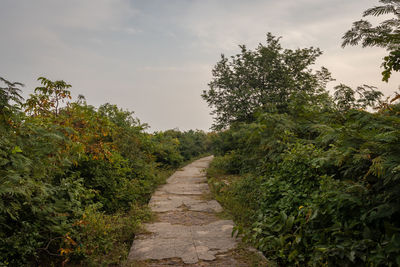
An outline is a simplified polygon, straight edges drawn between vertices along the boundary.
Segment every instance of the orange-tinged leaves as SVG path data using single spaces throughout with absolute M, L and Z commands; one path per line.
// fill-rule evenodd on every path
M 66 248 L 60 248 L 59 251 L 61 256 L 70 254 L 72 251 L 72 249 Z

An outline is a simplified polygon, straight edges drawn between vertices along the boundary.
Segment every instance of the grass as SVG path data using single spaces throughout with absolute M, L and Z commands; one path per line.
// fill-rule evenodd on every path
M 237 247 L 234 251 L 234 257 L 240 260 L 241 262 L 245 262 L 249 267 L 267 267 L 265 266 L 273 267 L 277 266 L 276 264 L 271 261 L 268 261 L 260 252 L 246 244 L 240 241 Z
M 218 165 L 218 157 L 212 162 L 207 170 L 208 183 L 211 190 L 211 196 L 209 197 L 216 199 L 224 209 L 224 211 L 216 215 L 223 219 L 230 219 L 234 221 L 236 226 L 240 228 L 247 228 L 251 227 L 254 208 L 249 206 L 256 201 L 249 201 L 249 200 L 257 197 L 251 192 L 243 192 L 243 184 L 251 183 L 251 177 L 237 175 L 227 174 L 225 170 Z M 268 261 L 256 250 L 242 240 L 234 252 L 238 258 L 246 262 L 250 266 L 277 266 L 273 261 Z
M 85 223 L 81 225 L 81 242 L 84 246 L 77 248 L 71 248 L 73 251 L 70 261 L 62 265 L 67 266 L 122 266 L 126 260 L 135 235 L 145 232 L 141 224 L 155 220 L 154 215 L 147 205 L 132 205 L 131 210 L 124 212 L 119 212 L 115 214 L 106 214 L 95 209 L 87 209 L 84 220 Z M 176 169 L 162 170 L 157 172 L 155 183 L 154 191 L 159 185 L 164 184 L 166 180 Z
M 225 210 L 218 215 L 222 217 L 221 218 L 234 220 L 237 225 L 246 226 L 252 222 L 248 219 L 253 215 L 251 210 L 246 205 L 247 201 L 243 201 L 243 197 L 238 198 L 238 192 L 236 192 L 236 188 L 242 177 L 238 175 L 233 175 L 227 174 L 222 170 L 213 164 L 212 163 L 207 171 L 208 184 L 211 190 L 211 195 L 210 197 L 215 199 L 221 204 L 224 209 Z

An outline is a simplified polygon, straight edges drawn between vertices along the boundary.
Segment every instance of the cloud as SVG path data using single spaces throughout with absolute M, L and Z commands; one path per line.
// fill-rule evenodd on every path
M 179 24 L 190 34 L 194 36 L 193 47 L 205 53 L 214 53 L 218 50 L 222 53 L 229 55 L 239 52 L 237 44 L 245 44 L 250 48 L 254 48 L 259 42 L 264 42 L 266 33 L 271 32 L 275 35 L 283 37 L 281 41 L 285 48 L 307 47 L 312 46 L 321 48 L 325 53 L 320 58 L 316 67 L 327 66 L 339 83 L 343 82 L 353 86 L 367 83 L 378 86 L 386 93 L 393 92 L 400 80 L 395 74 L 388 84 L 381 82 L 380 66 L 382 58 L 386 52 L 382 49 L 365 48 L 357 47 L 341 48 L 341 39 L 345 31 L 351 27 L 353 21 L 360 19 L 363 10 L 376 4 L 376 0 L 356 1 L 337 0 L 328 2 L 317 0 L 275 1 L 259 1 L 253 0 L 244 2 L 240 1 L 206 1 L 194 1 L 192 5 L 181 19 Z
M 127 33 L 132 35 L 140 33 L 144 32 L 143 31 L 139 29 L 132 27 L 126 27 L 128 28 L 124 28 L 123 31 Z
M 137 68 L 138 71 L 151 72 L 168 72 L 187 73 L 195 73 L 200 71 L 207 72 L 210 70 L 209 65 L 199 64 L 195 65 L 191 64 L 187 64 L 183 66 L 145 66 Z
M 376 4 L 377 0 L 333 0 L 329 1 L 313 0 L 287 0 L 283 1 L 269 0 L 154 0 L 150 1 L 142 0 L 2 0 L 0 16 L 5 23 L 0 23 L 0 33 L 2 37 L 2 48 L 0 52 L 0 76 L 26 83 L 25 91 L 37 86 L 35 79 L 42 75 L 52 79 L 62 79 L 72 84 L 72 91 L 86 96 L 89 103 L 96 105 L 111 102 L 134 111 L 140 119 L 158 130 L 176 127 L 183 129 L 197 128 L 206 129 L 211 125 L 210 111 L 200 95 L 211 79 L 211 67 L 218 61 L 220 52 L 231 55 L 239 52 L 238 45 L 245 44 L 252 49 L 260 42 L 264 42 L 266 32 L 282 37 L 283 48 L 293 48 L 315 46 L 325 51 L 317 63 L 317 67 L 323 65 L 329 68 L 338 81 L 354 86 L 366 83 L 378 86 L 388 92 L 396 88 L 400 81 L 398 75 L 394 75 L 389 84 L 380 83 L 380 63 L 385 50 L 354 47 L 344 49 L 340 47 L 342 34 L 350 27 L 352 22 L 360 18 L 363 10 Z
M 124 23 L 132 17 L 138 15 L 139 11 L 132 6 L 129 1 L 125 0 L 67 0 L 69 1 L 57 0 L 50 1 L 44 0 L 39 0 L 38 4 L 36 0 L 33 8 L 38 7 L 36 11 L 41 14 L 46 23 L 64 27 L 94 31 L 94 30 L 99 31 L 110 30 L 123 27 Z
M 194 1 L 193 4 L 181 19 L 179 24 L 196 38 L 196 44 L 204 49 L 212 50 L 217 48 L 226 51 L 230 51 L 235 50 L 238 44 L 246 44 L 254 46 L 261 42 L 267 32 L 271 32 L 276 35 L 282 35 L 287 42 L 292 44 L 319 43 L 324 41 L 317 38 L 326 33 L 331 34 L 332 29 L 344 31 L 341 26 L 346 24 L 349 25 L 348 21 L 354 18 L 353 13 L 345 10 L 347 9 L 354 10 L 354 4 L 350 4 L 343 1 L 334 1 L 341 2 L 341 6 L 336 3 L 328 4 L 326 2 L 306 0 L 288 1 L 269 1 L 249 1 L 245 3 L 238 1 Z
M 194 3 L 180 20 L 179 24 L 186 30 L 195 37 L 195 44 L 202 49 L 212 50 L 219 49 L 225 51 L 231 51 L 236 49 L 238 44 L 247 43 L 245 44 L 255 45 L 263 38 L 268 31 L 271 31 L 276 23 L 271 15 L 274 9 L 287 12 L 289 6 L 294 4 L 289 1 L 250 1 L 252 4 L 244 4 L 237 1 L 194 1 Z

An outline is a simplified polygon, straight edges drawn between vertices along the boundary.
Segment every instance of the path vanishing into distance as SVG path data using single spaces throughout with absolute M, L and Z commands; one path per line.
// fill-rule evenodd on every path
M 177 171 L 168 179 L 166 184 L 158 188 L 151 199 L 149 204 L 156 218 L 152 223 L 145 224 L 143 233 L 135 237 L 128 258 L 129 266 L 144 266 L 148 267 L 165 266 L 254 266 L 254 259 L 262 257 L 254 250 L 242 247 L 239 239 L 232 237 L 233 221 L 222 219 L 218 216 L 223 210 L 218 202 L 210 198 L 211 194 L 207 182 L 205 171 L 213 157 L 209 156 L 199 159 Z M 265 266 L 265 264 L 257 266 Z

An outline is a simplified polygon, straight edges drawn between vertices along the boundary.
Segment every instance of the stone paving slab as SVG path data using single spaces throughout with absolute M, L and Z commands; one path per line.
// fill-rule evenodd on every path
M 189 196 L 173 195 L 163 194 L 165 195 L 156 195 L 151 198 L 149 205 L 152 211 L 156 212 L 179 211 L 186 209 L 193 211 L 216 212 L 221 212 L 222 208 L 218 202 L 214 200 L 210 200 L 208 201 L 204 200 L 200 197 Z
M 169 223 L 160 222 L 146 225 L 146 229 L 153 234 L 144 239 L 136 239 L 131 250 L 130 257 L 138 260 L 151 259 L 182 258 L 183 262 L 188 264 L 197 262 L 200 260 L 214 260 L 216 254 L 225 252 L 234 248 L 236 244 L 234 240 L 231 236 L 233 225 L 232 221 L 228 220 L 220 220 L 207 225 L 199 226 L 172 225 Z
M 189 226 L 196 225 L 204 225 L 220 220 L 215 214 L 216 213 L 204 212 L 200 212 L 185 210 L 181 211 L 172 211 L 160 213 L 157 214 L 157 221 L 166 222 L 168 222 L 172 224 L 177 224 Z
M 166 183 L 168 184 L 163 185 L 159 190 L 164 192 L 168 194 L 183 195 L 202 195 L 208 193 L 209 193 L 209 189 L 208 184 L 204 183 L 176 183 L 172 184 Z

